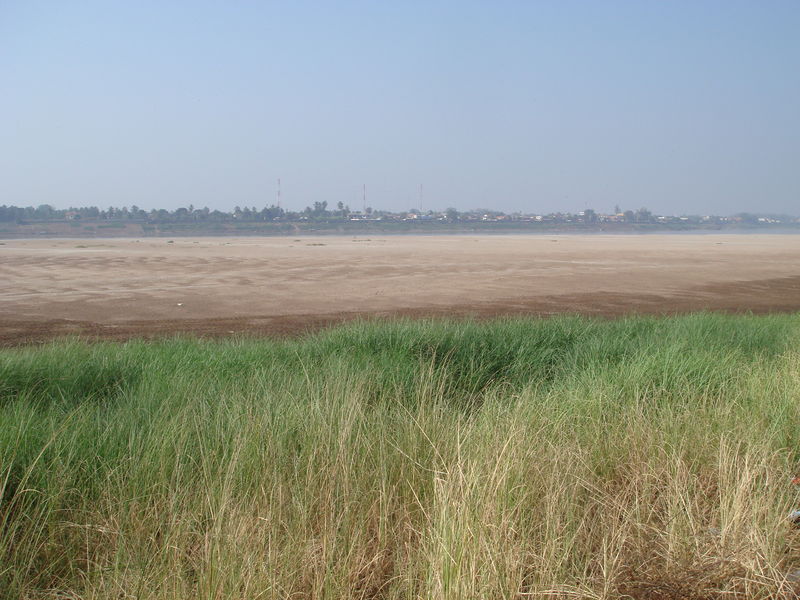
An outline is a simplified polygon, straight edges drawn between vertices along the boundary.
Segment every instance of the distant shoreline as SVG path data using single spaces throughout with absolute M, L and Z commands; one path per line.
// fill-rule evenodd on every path
M 561 234 L 586 235 L 693 234 L 800 234 L 800 224 L 734 224 L 713 226 L 662 224 L 610 224 L 594 225 L 588 224 L 496 223 L 399 223 L 393 222 L 379 223 L 266 223 L 226 224 L 214 227 L 188 227 L 183 224 L 152 224 L 126 223 L 121 225 L 98 222 L 65 223 L 61 222 L 14 224 L 0 227 L 0 239 L 99 239 L 193 237 L 292 237 L 382 235 L 553 235 Z

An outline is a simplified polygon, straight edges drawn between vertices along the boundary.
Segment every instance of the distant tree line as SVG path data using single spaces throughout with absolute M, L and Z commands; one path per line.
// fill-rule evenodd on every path
M 286 220 L 295 220 L 348 218 L 354 214 L 349 207 L 339 202 L 335 210 L 329 210 L 327 201 L 313 203 L 300 212 L 287 211 L 277 205 L 270 205 L 262 208 L 237 206 L 230 212 L 212 210 L 207 207 L 197 208 L 191 205 L 173 210 L 161 209 L 144 210 L 135 205 L 102 209 L 95 206 L 58 209 L 46 204 L 36 207 L 0 206 L 0 222 L 12 222 L 80 220 L 131 221 L 158 223 L 197 222 L 229 222 L 234 221 L 259 222 Z M 374 212 L 371 207 L 367 207 L 365 214 L 370 215 Z
M 196 208 L 192 205 L 171 210 L 161 209 L 144 210 L 135 205 L 130 207 L 124 206 L 120 208 L 112 207 L 101 209 L 95 206 L 60 209 L 45 204 L 37 207 L 0 206 L 0 222 L 12 222 L 78 220 L 130 221 L 147 222 L 195 222 L 212 221 L 225 222 L 231 220 L 260 221 L 273 221 L 291 215 L 278 206 L 267 206 L 259 210 L 255 207 L 236 207 L 233 212 L 226 212 L 205 208 Z
M 191 205 L 173 210 L 161 209 L 144 210 L 135 205 L 102 209 L 95 206 L 58 209 L 46 204 L 35 207 L 0 206 L 0 222 L 23 224 L 27 222 L 92 221 L 135 222 L 153 224 L 188 223 L 277 222 L 317 221 L 332 222 L 346 220 L 410 220 L 447 222 L 502 221 L 591 224 L 616 223 L 635 224 L 722 224 L 731 222 L 748 224 L 797 223 L 797 218 L 785 215 L 767 215 L 740 213 L 729 217 L 692 215 L 678 217 L 657 215 L 645 207 L 635 210 L 622 210 L 617 205 L 612 214 L 603 214 L 588 208 L 577 213 L 559 212 L 542 215 L 515 213 L 507 214 L 501 211 L 480 208 L 467 211 L 459 211 L 452 207 L 442 211 L 430 210 L 424 213 L 416 209 L 400 212 L 381 211 L 366 207 L 364 211 L 355 212 L 339 201 L 334 209 L 329 209 L 327 201 L 319 201 L 301 211 L 287 211 L 276 205 L 257 207 L 236 207 L 230 212 L 195 207 Z

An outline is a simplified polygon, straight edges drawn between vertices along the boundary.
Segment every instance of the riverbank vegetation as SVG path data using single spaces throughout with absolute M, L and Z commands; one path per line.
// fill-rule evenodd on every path
M 700 314 L 670 318 L 503 320 L 485 323 L 431 321 L 351 324 L 296 340 L 197 340 L 87 344 L 76 340 L 0 352 L 0 597 L 7 598 L 655 598 L 741 598 L 794 597 L 800 565 L 800 536 L 786 518 L 800 500 L 793 484 L 800 445 L 800 319 L 795 315 L 751 317 Z

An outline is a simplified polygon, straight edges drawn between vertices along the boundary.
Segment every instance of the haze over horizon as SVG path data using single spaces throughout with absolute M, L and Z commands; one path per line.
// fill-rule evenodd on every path
M 491 208 L 508 212 L 597 211 L 645 206 L 660 214 L 762 212 L 797 214 L 800 203 L 800 35 L 800 2 L 614 2 L 271 3 L 231 6 L 209 3 L 105 3 L 93 0 L 76 5 L 53 2 L 0 2 L 0 204 L 71 206 L 132 206 L 172 209 L 190 204 L 224 210 L 275 203 L 276 180 L 281 177 L 283 206 L 296 211 L 319 200 L 361 208 L 362 183 L 367 185 L 367 203 L 379 210 L 419 208 L 419 184 L 424 184 L 423 208 Z

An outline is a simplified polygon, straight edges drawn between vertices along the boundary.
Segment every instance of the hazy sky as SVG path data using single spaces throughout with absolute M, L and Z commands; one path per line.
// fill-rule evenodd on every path
M 363 183 L 371 206 L 388 210 L 418 207 L 419 184 L 424 183 L 423 208 L 492 208 L 524 212 L 647 207 L 659 213 L 727 213 L 757 211 L 800 213 L 800 1 L 656 1 L 448 2 L 425 1 L 325 2 L 73 1 L 0 0 L 0 204 L 177 207 L 191 204 L 223 209 L 274 203 L 277 178 L 281 177 L 284 206 L 293 210 L 321 200 L 360 208 Z

